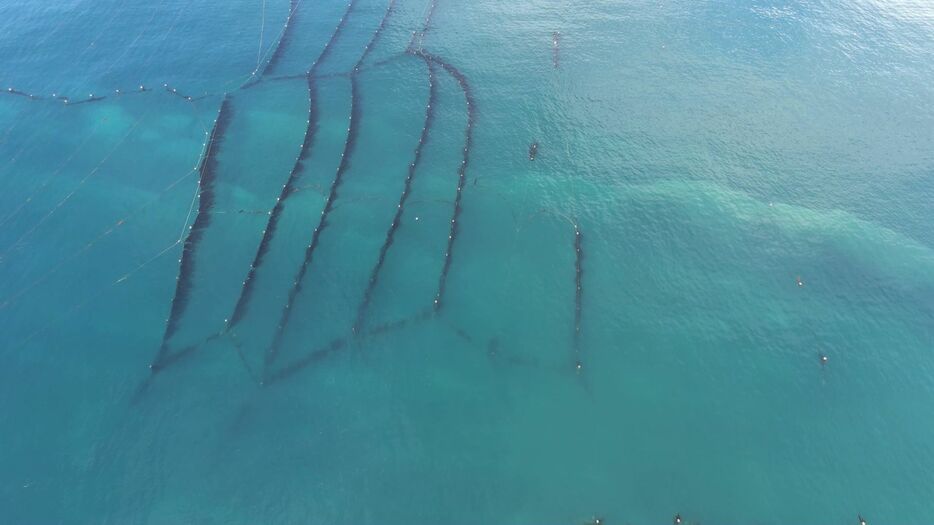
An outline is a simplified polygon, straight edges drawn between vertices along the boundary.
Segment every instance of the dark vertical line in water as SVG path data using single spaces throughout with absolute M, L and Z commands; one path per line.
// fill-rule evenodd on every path
M 349 17 L 352 12 L 356 2 L 356 0 L 351 0 L 348 4 L 346 9 L 330 38 L 319 55 L 314 61 L 306 73 L 309 76 L 313 76 L 322 62 L 329 56 L 335 43 L 338 39 L 344 28 Z
M 327 217 L 333 209 L 344 176 L 350 165 L 350 160 L 354 151 L 359 133 L 360 113 L 359 78 L 359 69 L 385 27 L 387 21 L 393 10 L 395 0 L 390 1 L 383 18 L 355 65 L 350 75 L 351 91 L 351 110 L 347 136 L 339 165 L 329 190 L 319 221 L 318 226 L 314 228 L 309 245 L 306 248 L 304 257 L 288 294 L 287 301 L 283 308 L 278 326 L 264 360 L 264 368 L 263 377 L 267 375 L 268 369 L 275 359 L 287 326 L 290 321 L 292 308 L 320 240 L 321 233 L 327 225 Z M 312 77 L 316 69 L 330 48 L 333 40 L 327 45 L 308 73 Z M 341 21 L 335 36 L 346 20 L 346 15 Z M 348 13 L 353 5 L 352 1 L 348 6 Z
M 580 342 L 582 319 L 582 306 L 583 290 L 582 286 L 583 268 L 583 248 L 582 243 L 583 237 L 579 227 L 575 222 L 574 226 L 575 242 L 574 240 L 575 255 L 575 304 L 574 327 L 574 349 L 576 364 L 579 370 L 581 365 Z
M 249 85 L 257 82 L 265 75 L 267 71 L 274 69 L 280 60 L 288 42 L 292 35 L 293 21 L 302 0 L 290 0 L 290 6 L 284 27 L 268 59 L 264 62 L 253 72 L 252 77 L 245 85 Z
M 422 40 L 431 27 L 431 23 L 437 6 L 436 0 L 431 0 L 424 21 L 422 30 L 413 32 L 408 47 L 409 50 L 416 49 L 416 42 L 417 40 L 419 44 L 417 48 L 421 49 Z
M 256 273 L 264 261 L 276 231 L 287 198 L 295 192 L 295 184 L 299 179 L 314 141 L 318 118 L 317 99 L 317 84 L 314 72 L 337 40 L 355 3 L 351 1 L 327 43 L 304 76 L 308 85 L 309 111 L 305 133 L 299 154 L 274 206 L 269 213 L 269 218 L 261 240 L 231 315 L 225 321 L 225 326 L 221 333 L 227 332 L 233 328 L 241 321 L 252 296 Z
M 364 47 L 364 50 L 352 69 L 357 72 L 363 64 L 365 60 L 371 52 L 373 48 L 378 41 L 395 7 L 396 0 L 390 0 L 386 10 L 377 28 L 374 32 L 369 41 Z
M 194 255 L 206 229 L 211 221 L 211 210 L 214 204 L 214 183 L 216 178 L 218 145 L 222 142 L 231 118 L 231 113 L 229 97 L 225 96 L 222 102 L 198 168 L 199 175 L 198 208 L 195 218 L 184 241 L 179 264 L 176 286 L 159 351 L 150 367 L 154 373 L 161 369 L 168 350 L 168 342 L 177 329 L 177 324 L 187 305 L 192 285 L 192 276 L 194 269 Z
M 308 125 L 299 155 L 274 207 L 269 213 L 269 218 L 253 261 L 241 288 L 237 301 L 231 314 L 225 322 L 225 327 L 220 331 L 207 337 L 202 343 L 190 345 L 170 355 L 162 347 L 153 369 L 163 369 L 194 353 L 201 345 L 216 339 L 231 330 L 242 318 L 252 297 L 255 276 L 264 259 L 276 230 L 281 213 L 284 208 L 284 200 L 295 192 L 294 184 L 297 180 L 310 152 L 317 126 L 318 115 L 316 97 L 317 85 L 315 71 L 326 57 L 339 37 L 356 0 L 351 0 L 348 4 L 345 12 L 322 50 L 305 74 L 292 76 L 288 78 L 305 78 L 309 88 L 309 106 Z M 190 101 L 194 98 L 182 94 L 165 84 L 166 91 Z M 237 350 L 241 361 L 246 362 L 239 346 Z M 251 368 L 247 367 L 248 374 L 255 377 Z M 163 347 L 168 338 L 164 336 Z M 246 90 L 248 85 L 241 87 Z
M 337 40 L 344 26 L 356 0 L 351 0 L 339 22 L 319 55 L 313 62 L 307 73 L 294 78 L 304 77 L 308 85 L 308 123 L 305 129 L 305 134 L 298 157 L 272 209 L 255 255 L 242 285 L 231 315 L 225 321 L 225 326 L 220 332 L 210 335 L 204 342 L 209 342 L 228 332 L 241 321 L 252 296 L 256 273 L 263 262 L 278 225 L 285 201 L 294 191 L 294 185 L 304 167 L 304 162 L 309 154 L 317 125 L 318 116 L 316 95 L 317 84 L 314 72 Z M 193 353 L 201 345 L 195 344 L 186 347 L 172 355 L 165 354 L 167 350 L 160 348 L 161 359 L 157 358 L 158 368 L 162 369 Z M 190 101 L 194 99 L 179 93 L 165 84 L 166 91 Z M 241 361 L 246 360 L 238 348 Z M 240 88 L 245 89 L 250 88 L 249 83 Z M 164 347 L 168 338 L 164 336 L 163 343 Z M 253 376 L 252 370 L 248 366 L 247 371 Z
M 303 357 L 283 367 L 274 373 L 267 375 L 261 384 L 267 386 L 284 379 L 291 377 L 309 366 L 326 358 L 347 346 L 354 336 L 346 336 L 333 339 L 328 343 L 310 352 Z M 356 336 L 371 337 L 399 330 L 414 322 L 428 319 L 431 315 L 431 308 L 412 317 L 379 325 Z
M 473 138 L 473 125 L 475 121 L 475 104 L 470 85 L 465 75 L 453 66 L 436 56 L 420 50 L 413 50 L 412 53 L 438 65 L 456 79 L 464 94 L 467 108 L 467 119 L 462 161 L 458 171 L 458 180 L 452 215 L 448 240 L 444 256 L 444 261 L 439 279 L 439 283 L 432 307 L 437 313 L 442 308 L 446 285 L 451 263 L 451 258 L 458 234 L 458 222 L 461 212 L 461 202 L 464 188 L 466 184 L 466 173 L 468 168 Z
M 435 84 L 435 67 L 432 62 L 425 60 L 428 71 L 429 96 L 426 107 L 424 124 L 414 154 L 413 161 L 409 164 L 408 171 L 404 184 L 404 188 L 399 201 L 395 215 L 386 233 L 385 239 L 380 249 L 377 261 L 371 272 L 369 280 L 361 302 L 358 307 L 356 318 L 352 329 L 352 333 L 358 333 L 362 326 L 366 312 L 372 299 L 372 294 L 377 284 L 379 275 L 385 261 L 386 256 L 393 243 L 395 234 L 400 225 L 406 202 L 411 192 L 412 183 L 421 159 L 423 148 L 428 139 L 431 126 L 434 119 L 434 109 L 436 105 L 437 91 Z
M 300 152 L 286 182 L 273 208 L 269 213 L 269 219 L 263 233 L 262 239 L 242 287 L 241 292 L 231 316 L 226 321 L 227 325 L 223 331 L 228 331 L 240 322 L 252 295 L 254 279 L 258 269 L 262 264 L 276 230 L 281 213 L 284 208 L 284 202 L 295 190 L 295 186 L 313 142 L 317 124 L 316 78 L 312 73 L 336 40 L 342 26 L 353 5 L 351 1 L 347 11 L 319 56 L 313 63 L 309 73 L 305 75 L 308 84 L 309 106 L 309 114 L 308 123 Z M 365 57 L 369 49 L 369 44 L 363 55 Z M 379 31 L 381 30 L 385 22 L 385 17 Z
M 267 367 L 274 362 L 286 328 L 290 320 L 292 307 L 297 296 L 301 289 L 301 285 L 320 240 L 320 235 L 327 224 L 327 218 L 338 196 L 338 190 L 343 180 L 344 175 L 349 167 L 349 160 L 354 150 L 359 129 L 359 91 L 357 75 L 351 75 L 351 112 L 347 136 L 339 165 L 329 190 L 318 224 L 313 231 L 310 242 L 306 248 L 304 258 L 294 279 L 293 284 L 289 291 L 287 301 L 283 308 L 273 340 L 266 354 L 265 362 Z
M 252 296 L 256 273 L 264 260 L 276 231 L 286 200 L 295 190 L 295 184 L 299 179 L 316 135 L 318 116 L 316 79 L 312 76 L 307 76 L 309 111 L 306 129 L 300 151 L 286 181 L 273 207 L 270 211 L 267 224 L 263 231 L 263 235 L 244 281 L 236 304 L 230 316 L 226 321 L 225 332 L 235 327 L 241 319 Z

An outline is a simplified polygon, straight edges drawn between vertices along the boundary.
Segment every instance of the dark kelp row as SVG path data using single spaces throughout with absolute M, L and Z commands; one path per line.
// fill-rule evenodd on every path
M 289 10 L 282 30 L 267 60 L 261 62 L 253 72 L 244 87 L 257 83 L 268 71 L 273 71 L 281 59 L 288 42 L 292 34 L 293 21 L 297 13 L 301 0 L 291 0 Z
M 269 211 L 269 217 L 256 253 L 251 264 L 232 313 L 226 320 L 225 332 L 233 328 L 242 320 L 252 296 L 255 277 L 264 260 L 273 239 L 287 199 L 297 191 L 296 185 L 300 179 L 313 144 L 318 121 L 317 98 L 317 88 L 315 72 L 337 40 L 355 3 L 351 2 L 319 55 L 313 62 L 304 76 L 307 84 L 309 111 L 304 137 L 299 153 L 273 208 Z
M 331 356 L 351 343 L 362 338 L 372 337 L 385 334 L 402 329 L 414 322 L 427 320 L 431 317 L 432 311 L 428 309 L 410 318 L 389 322 L 350 336 L 337 338 L 326 344 L 310 352 L 304 356 L 273 372 L 269 372 L 265 375 L 262 384 L 268 386 L 278 381 L 289 378 L 302 370 Z
M 467 174 L 473 137 L 473 126 L 475 119 L 475 103 L 469 83 L 465 75 L 456 68 L 439 57 L 419 49 L 410 51 L 425 60 L 441 67 L 457 81 L 465 97 L 467 112 L 467 119 L 465 133 L 465 141 L 462 154 L 462 161 L 458 171 L 458 180 L 447 244 L 437 290 L 433 304 L 435 311 L 441 311 L 454 246 L 458 235 L 458 222 L 461 212 L 461 201 L 467 178 Z
M 268 213 L 267 224 L 233 309 L 222 330 L 206 339 L 213 340 L 232 330 L 244 317 L 251 299 L 256 275 L 267 255 L 287 198 L 301 189 L 298 185 L 313 144 L 318 120 L 316 80 L 329 76 L 349 76 L 351 85 L 351 115 L 341 160 L 328 192 L 324 207 L 290 291 L 272 342 L 266 353 L 262 374 L 255 374 L 235 340 L 236 350 L 244 366 L 256 383 L 267 384 L 284 379 L 344 348 L 355 339 L 370 337 L 402 328 L 412 322 L 427 319 L 441 312 L 453 253 L 459 230 L 463 191 L 466 185 L 476 114 L 474 99 L 467 77 L 445 60 L 422 49 L 422 40 L 429 29 L 436 6 L 435 0 L 429 4 L 422 30 L 414 32 L 405 53 L 423 60 L 428 70 L 429 93 L 425 111 L 425 121 L 409 167 L 395 214 L 387 230 L 356 313 L 351 332 L 348 336 L 336 339 L 277 370 L 272 369 L 295 302 L 320 240 L 320 234 L 326 228 L 355 147 L 360 125 L 359 74 L 367 57 L 380 37 L 394 8 L 396 0 L 391 0 L 381 21 L 350 72 L 319 75 L 318 68 L 331 52 L 356 4 L 351 0 L 323 49 L 304 74 L 278 77 L 266 77 L 276 68 L 292 36 L 294 18 L 297 14 L 302 0 L 291 0 L 288 15 L 279 36 L 264 60 L 258 60 L 256 69 L 239 89 L 245 89 L 264 80 L 304 79 L 307 83 L 309 111 L 304 137 L 295 162 L 272 208 Z M 388 253 L 394 243 L 432 125 L 437 97 L 436 78 L 439 67 L 454 78 L 464 94 L 467 109 L 465 139 L 444 259 L 433 304 L 421 313 L 411 318 L 365 329 L 366 314 Z M 199 180 L 197 212 L 184 240 L 175 290 L 161 345 L 151 367 L 154 373 L 194 352 L 202 344 L 197 344 L 169 353 L 169 343 L 186 308 L 193 278 L 196 250 L 205 230 L 211 223 L 217 165 L 217 151 L 230 120 L 230 103 L 225 93 L 218 115 L 210 132 L 196 170 Z M 579 227 L 574 221 L 575 282 L 573 351 L 578 374 L 582 368 L 581 340 L 583 289 L 583 237 Z M 90 94 L 86 99 L 74 100 L 54 93 L 50 99 L 70 105 L 98 102 L 108 97 Z M 165 84 L 163 90 L 172 95 L 191 102 L 211 95 L 191 96 Z M 560 56 L 560 33 L 553 32 L 553 66 L 558 68 Z M 47 98 L 8 87 L 6 94 L 38 101 Z M 141 84 L 137 90 L 127 91 L 115 90 L 115 96 L 152 91 Z M 498 355 L 494 338 L 489 345 L 490 356 Z
M 356 0 L 351 0 L 348 4 L 344 14 L 343 14 L 331 36 L 319 55 L 311 65 L 305 75 L 312 76 L 316 74 L 317 69 L 330 54 L 334 45 L 342 33 L 348 19 L 354 8 Z
M 301 288 L 304 279 L 320 241 L 320 235 L 327 225 L 327 219 L 334 206 L 343 178 L 350 166 L 350 160 L 354 151 L 359 133 L 360 119 L 359 73 L 360 67 L 384 29 L 388 18 L 391 14 L 394 6 L 394 0 L 392 0 L 388 6 L 382 20 L 353 68 L 350 76 L 351 90 L 351 108 L 347 134 L 340 162 L 329 190 L 318 224 L 313 230 L 310 242 L 306 248 L 304 257 L 289 291 L 286 303 L 283 308 L 272 342 L 265 355 L 263 376 L 266 377 L 269 369 L 275 360 L 286 329 L 291 319 L 292 308 Z M 316 67 L 321 63 L 317 60 L 308 74 L 313 75 Z M 340 22 L 340 27 L 346 22 L 346 15 Z M 353 4 L 348 5 L 348 12 Z
M 580 341 L 581 330 L 583 287 L 582 289 L 583 266 L 582 234 L 578 225 L 575 222 L 574 227 L 575 239 L 574 243 L 575 253 L 575 300 L 574 323 L 573 345 L 575 357 L 575 366 L 579 371 L 582 367 Z
M 288 293 L 287 300 L 284 306 L 271 344 L 266 354 L 264 366 L 269 367 L 274 361 L 291 317 L 292 308 L 301 288 L 303 281 L 320 241 L 320 235 L 327 225 L 327 219 L 338 196 L 338 190 L 349 167 L 349 160 L 353 153 L 359 131 L 359 90 L 357 78 L 355 74 L 351 78 L 351 112 L 347 134 L 340 162 L 328 193 L 318 224 L 313 230 L 310 241 L 305 250 L 304 256 Z
M 225 96 L 221 103 L 219 111 L 207 140 L 198 170 L 199 176 L 198 207 L 195 218 L 184 241 L 180 259 L 175 292 L 171 302 L 170 313 L 166 323 L 161 345 L 155 359 L 150 366 L 154 372 L 160 370 L 169 351 L 169 341 L 176 331 L 179 319 L 186 308 L 192 285 L 192 277 L 194 270 L 194 257 L 205 230 L 211 223 L 211 210 L 215 202 L 214 187 L 217 171 L 217 154 L 231 119 L 231 107 L 229 97 Z
M 296 191 L 296 184 L 300 178 L 314 141 L 318 117 L 316 83 L 314 76 L 308 76 L 307 80 L 309 111 L 309 116 L 303 139 L 299 153 L 273 208 L 269 211 L 267 223 L 253 260 L 248 271 L 233 311 L 226 321 L 225 331 L 232 329 L 240 322 L 251 299 L 257 271 L 263 263 L 274 236 L 288 197 Z
M 423 148 L 428 139 L 433 120 L 437 97 L 437 89 L 435 83 L 435 65 L 427 60 L 429 95 L 425 113 L 425 119 L 412 161 L 409 165 L 402 193 L 393 219 L 387 231 L 376 262 L 372 270 L 360 304 L 357 310 L 356 318 L 352 329 L 352 333 L 358 333 L 363 325 L 366 312 L 372 299 L 372 295 L 377 285 L 379 274 L 385 262 L 386 256 L 393 243 L 395 234 L 401 223 L 406 202 L 411 192 L 412 184 L 422 157 Z
M 37 101 L 48 100 L 59 102 L 63 104 L 72 106 L 82 104 L 97 102 L 107 99 L 109 96 L 90 94 L 84 98 L 76 98 L 56 93 L 54 93 L 47 97 L 41 95 L 28 93 L 9 86 L 6 90 L 0 91 L 0 93 L 5 93 L 9 95 L 22 97 Z M 119 96 L 137 93 L 142 93 L 151 91 L 151 89 L 141 85 L 138 88 L 130 90 L 115 89 L 112 96 Z

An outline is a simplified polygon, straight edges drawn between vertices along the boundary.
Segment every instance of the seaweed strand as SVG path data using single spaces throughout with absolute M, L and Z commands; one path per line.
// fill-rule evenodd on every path
M 575 257 L 575 288 L 574 333 L 573 339 L 576 364 L 579 371 L 582 366 L 581 360 L 580 337 L 581 339 L 582 312 L 583 288 L 582 286 L 583 266 L 583 245 L 582 247 L 583 236 L 579 227 L 575 222 L 574 227 L 575 241 L 574 239 Z
M 194 221 L 190 227 L 183 244 L 175 290 L 159 351 L 150 367 L 154 373 L 160 370 L 168 352 L 169 341 L 176 331 L 178 322 L 187 306 L 192 286 L 192 278 L 194 270 L 194 255 L 199 245 L 205 230 L 211 222 L 211 210 L 214 204 L 214 185 L 216 177 L 218 145 L 222 142 L 231 118 L 231 109 L 229 97 L 225 96 L 221 103 L 217 118 L 215 120 L 198 167 L 199 178 L 198 201 L 198 209 Z
M 444 260 L 435 297 L 432 306 L 437 313 L 441 310 L 451 263 L 451 258 L 458 234 L 458 223 L 462 208 L 461 204 L 463 192 L 466 185 L 468 169 L 473 138 L 473 127 L 475 120 L 475 104 L 470 85 L 465 75 L 456 68 L 439 57 L 419 49 L 412 49 L 411 53 L 435 64 L 441 67 L 457 81 L 465 97 L 467 112 L 467 121 L 465 131 L 465 141 L 462 154 L 462 161 L 458 171 L 458 183 L 453 208 L 448 239 L 444 255 Z
M 302 283 L 319 244 L 321 232 L 326 228 L 328 215 L 333 210 L 343 178 L 349 168 L 359 133 L 360 117 L 359 75 L 360 67 L 379 38 L 394 8 L 395 0 L 390 0 L 382 20 L 364 49 L 350 74 L 351 94 L 351 108 L 347 136 L 339 164 L 329 190 L 318 224 L 313 230 L 310 242 L 306 248 L 303 260 L 294 279 L 280 317 L 272 342 L 265 354 L 263 378 L 267 375 L 269 369 L 276 357 L 286 329 L 291 319 L 292 306 L 301 289 Z M 329 51 L 331 42 L 329 42 L 322 54 L 309 71 L 309 76 L 313 76 L 322 58 Z M 348 13 L 353 5 L 352 1 L 348 6 Z M 346 21 L 345 17 L 341 19 L 341 25 Z
M 400 198 L 395 215 L 387 231 L 376 262 L 371 272 L 368 283 L 357 311 L 356 319 L 352 329 L 353 333 L 358 333 L 363 324 L 366 312 L 372 299 L 372 295 L 378 281 L 379 274 L 383 266 L 388 252 L 393 243 L 395 234 L 400 225 L 406 202 L 410 195 L 413 181 L 422 157 L 423 148 L 428 139 L 433 120 L 437 97 L 437 90 L 435 80 L 435 65 L 427 60 L 429 95 L 426 107 L 424 124 L 414 153 L 413 160 L 409 165 L 403 191 Z
M 241 321 L 253 294 L 256 274 L 263 263 L 277 229 L 278 224 L 287 198 L 297 191 L 295 185 L 299 179 L 313 143 L 318 122 L 316 70 L 338 38 L 354 5 L 354 0 L 349 3 L 345 12 L 319 56 L 313 61 L 307 73 L 303 75 L 307 82 L 309 102 L 309 116 L 300 152 L 275 204 L 269 213 L 269 218 L 261 240 L 242 286 L 237 301 L 231 314 L 225 321 L 225 327 L 222 332 L 229 332 Z M 351 122 L 354 117 L 352 108 Z M 368 48 L 364 53 L 368 53 Z
M 304 165 L 314 140 L 318 119 L 316 82 L 314 76 L 308 76 L 307 80 L 309 103 L 309 116 L 303 140 L 298 157 L 273 207 L 269 212 L 269 217 L 260 242 L 243 284 L 235 306 L 230 316 L 225 321 L 226 325 L 224 331 L 228 331 L 235 327 L 241 320 L 252 297 L 256 273 L 265 260 L 284 208 L 286 199 L 296 191 L 295 185 L 298 181 L 303 170 Z

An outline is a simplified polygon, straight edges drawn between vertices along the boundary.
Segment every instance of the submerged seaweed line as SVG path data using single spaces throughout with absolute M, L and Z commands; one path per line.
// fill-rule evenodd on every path
M 306 72 L 306 75 L 311 76 L 315 75 L 317 69 L 330 54 L 334 45 L 338 39 L 344 28 L 348 19 L 354 8 L 356 0 L 350 0 L 344 13 L 340 19 L 335 29 L 319 55 L 314 61 Z
M 307 76 L 309 115 L 305 132 L 298 156 L 278 197 L 274 206 L 268 213 L 268 220 L 261 239 L 231 315 L 225 321 L 224 332 L 228 331 L 236 326 L 242 318 L 251 299 L 257 271 L 262 264 L 269 249 L 277 228 L 287 198 L 297 191 L 295 184 L 299 179 L 314 140 L 318 119 L 316 82 L 314 76 Z
M 424 37 L 431 28 L 431 24 L 437 5 L 436 0 L 432 0 L 427 7 L 422 29 L 419 31 L 414 31 L 408 45 L 408 49 L 421 49 Z M 415 45 L 418 40 L 418 46 Z
M 293 21 L 302 0 L 290 0 L 290 4 L 289 11 L 282 29 L 276 41 L 271 50 L 267 52 L 268 57 L 263 61 L 262 52 L 262 35 L 261 37 L 260 46 L 257 57 L 257 64 L 246 83 L 242 87 L 247 87 L 259 81 L 269 70 L 274 69 L 281 59 L 287 44 L 292 35 L 294 26 Z M 265 0 L 264 1 L 264 14 L 265 12 Z
M 410 51 L 416 55 L 441 67 L 457 81 L 465 97 L 467 112 L 467 119 L 461 165 L 458 170 L 458 180 L 448 239 L 444 255 L 444 260 L 435 297 L 433 303 L 434 310 L 438 312 L 442 307 L 453 250 L 458 234 L 458 222 L 461 212 L 461 202 L 464 188 L 466 184 L 470 153 L 473 140 L 473 126 L 475 119 L 475 105 L 471 89 L 466 76 L 453 66 L 436 56 L 419 49 Z
M 414 321 L 428 320 L 431 316 L 432 310 L 428 309 L 410 318 L 391 322 L 376 326 L 359 334 L 336 338 L 284 367 L 274 373 L 266 375 L 260 384 L 264 387 L 293 376 L 309 366 L 331 356 L 344 348 L 356 338 L 362 337 L 367 338 L 384 334 L 404 328 Z
M 582 367 L 581 358 L 580 342 L 582 318 L 582 303 L 583 293 L 582 282 L 583 270 L 582 263 L 583 259 L 582 238 L 583 237 L 579 227 L 575 222 L 574 226 L 575 242 L 574 240 L 575 255 L 575 301 L 574 324 L 574 350 L 576 361 L 576 366 L 579 371 Z
M 54 319 L 48 322 L 40 328 L 32 332 L 25 338 L 11 348 L 12 349 L 20 348 L 36 337 L 42 334 L 58 323 L 70 317 L 86 306 L 94 301 L 111 289 L 127 281 L 150 264 L 164 256 L 181 243 L 187 226 L 191 216 L 191 208 L 182 226 L 181 232 L 179 236 L 175 241 L 158 252 L 108 284 L 102 287 L 95 293 L 86 299 L 71 306 L 66 312 Z M 198 197 L 197 190 L 193 196 L 192 203 Z
M 298 190 L 294 185 L 299 179 L 312 146 L 318 118 L 316 94 L 318 77 L 314 73 L 337 41 L 356 0 L 351 0 L 344 13 L 318 57 L 314 60 L 306 73 L 289 77 L 294 79 L 305 78 L 309 92 L 309 112 L 305 134 L 298 157 L 274 206 L 268 213 L 269 217 L 256 253 L 241 287 L 239 295 L 231 314 L 225 321 L 225 325 L 220 331 L 209 336 L 200 343 L 193 344 L 171 354 L 164 354 L 159 362 L 159 368 L 163 369 L 191 355 L 202 345 L 217 339 L 228 333 L 242 320 L 253 294 L 256 275 L 265 258 L 275 234 L 280 216 L 283 210 L 286 199 Z M 246 366 L 245 357 L 237 346 L 238 356 Z M 251 368 L 247 366 L 247 370 L 251 377 L 256 377 Z
M 5 92 L 9 94 L 15 96 L 19 96 L 31 99 L 32 100 L 37 99 L 41 99 L 41 96 L 30 94 L 10 87 Z
M 575 277 L 575 291 L 572 345 L 576 371 L 580 373 L 583 367 L 581 352 L 582 314 L 583 304 L 583 261 L 584 257 L 583 244 L 583 236 L 581 228 L 574 218 L 558 211 L 543 208 L 522 219 L 516 231 L 522 228 L 522 222 L 544 213 L 566 220 L 574 230 L 574 243 L 575 259 L 574 263 Z
M 287 301 L 283 308 L 273 340 L 266 354 L 265 362 L 267 367 L 274 361 L 283 337 L 286 327 L 290 321 L 292 307 L 297 296 L 301 289 L 301 284 L 312 260 L 320 239 L 320 234 L 327 225 L 327 218 L 338 196 L 338 190 L 343 180 L 343 176 L 349 168 L 349 160 L 355 148 L 359 125 L 359 90 L 357 76 L 353 75 L 351 79 L 351 110 L 347 136 L 339 165 L 329 190 L 318 224 L 313 231 L 310 242 L 306 248 L 303 260 L 294 279 L 293 284 L 288 293 Z
M 57 102 L 67 106 L 72 106 L 102 101 L 108 98 L 108 96 L 91 93 L 85 98 L 79 99 L 65 95 L 60 94 L 56 92 L 47 97 L 43 95 L 28 93 L 10 87 L 5 90 L 0 92 L 10 95 L 23 97 L 33 101 L 50 101 Z M 114 89 L 113 95 L 117 96 L 151 91 L 151 89 L 141 85 L 137 88 L 129 90 Z
M 386 21 L 392 13 L 395 0 L 391 0 L 381 21 L 370 40 L 366 45 L 350 76 L 351 94 L 351 108 L 347 136 L 339 165 L 329 190 L 318 224 L 313 231 L 310 243 L 306 248 L 304 257 L 291 287 L 271 344 L 265 355 L 263 377 L 267 375 L 269 368 L 275 360 L 286 329 L 291 319 L 292 308 L 320 240 L 321 232 L 326 228 L 328 215 L 333 209 L 343 177 L 349 168 L 352 155 L 354 151 L 359 132 L 360 117 L 359 76 L 359 68 L 385 27 Z M 309 72 L 311 76 L 320 62 L 321 56 Z M 353 2 L 348 5 L 348 11 L 352 8 Z M 341 18 L 342 25 L 347 18 Z M 328 47 L 321 54 L 327 54 Z
M 425 119 L 412 161 L 409 165 L 402 193 L 393 219 L 387 231 L 376 262 L 371 271 L 370 277 L 361 302 L 358 307 L 355 321 L 352 329 L 352 333 L 358 333 L 363 324 L 366 312 L 372 299 L 372 295 L 378 281 L 379 274 L 383 266 L 388 252 L 393 243 L 396 232 L 401 223 L 405 205 L 411 193 L 412 183 L 421 159 L 424 146 L 428 139 L 433 120 L 437 97 L 437 90 L 435 80 L 435 67 L 432 62 L 426 60 L 428 71 L 429 96 L 425 112 Z
M 161 345 L 154 361 L 150 366 L 154 373 L 160 369 L 162 360 L 168 351 L 168 342 L 176 330 L 178 321 L 186 307 L 192 284 L 191 280 L 194 269 L 193 257 L 205 230 L 211 221 L 210 211 L 214 203 L 214 183 L 216 176 L 218 143 L 222 142 L 226 128 L 230 121 L 230 104 L 229 97 L 225 96 L 221 103 L 218 114 L 206 143 L 204 153 L 198 166 L 199 178 L 197 197 L 198 207 L 194 222 L 189 226 L 179 261 L 179 268 L 176 280 L 176 288 L 171 302 L 170 313 L 166 323 Z
M 299 179 L 314 141 L 318 118 L 317 101 L 317 85 L 315 71 L 339 37 L 341 31 L 354 5 L 354 1 L 351 1 L 331 36 L 319 55 L 312 63 L 307 73 L 302 75 L 306 80 L 308 88 L 309 110 L 306 129 L 299 153 L 273 208 L 269 212 L 269 217 L 256 253 L 248 271 L 232 313 L 225 321 L 225 326 L 221 333 L 228 332 L 240 322 L 252 297 L 257 271 L 263 263 L 277 229 L 278 223 L 288 197 L 298 191 L 295 186 Z M 351 113 L 351 128 L 353 117 L 353 107 Z

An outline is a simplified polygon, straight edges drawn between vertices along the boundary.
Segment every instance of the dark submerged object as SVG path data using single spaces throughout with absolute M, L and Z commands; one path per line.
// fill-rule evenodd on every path
M 532 142 L 529 147 L 529 153 L 528 151 L 529 159 L 530 161 L 534 161 L 537 154 L 538 148 L 538 143 L 536 142 Z

